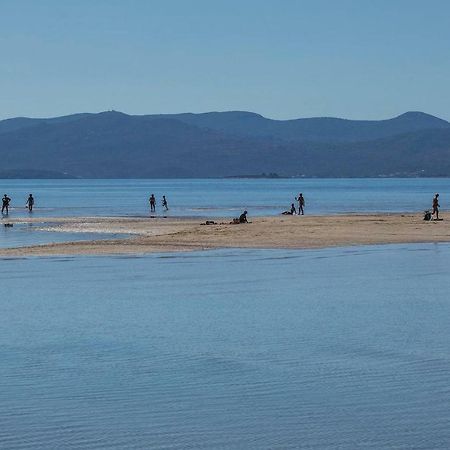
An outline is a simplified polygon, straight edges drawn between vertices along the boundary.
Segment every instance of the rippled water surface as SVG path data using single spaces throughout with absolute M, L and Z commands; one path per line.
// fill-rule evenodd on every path
M 33 193 L 36 200 L 34 216 L 115 215 L 148 215 L 148 198 L 153 192 L 157 199 L 157 215 L 165 214 L 161 205 L 161 197 L 166 194 L 170 208 L 168 214 L 178 216 L 235 216 L 246 208 L 251 215 L 262 215 L 277 214 L 289 208 L 298 193 L 303 191 L 306 201 L 306 213 L 311 214 L 334 214 L 350 212 L 422 211 L 430 208 L 433 195 L 439 191 L 442 206 L 445 210 L 450 196 L 450 179 L 229 179 L 159 180 L 0 180 L 0 197 L 6 192 L 12 199 L 11 216 L 29 216 L 24 205 L 29 193 Z
M 0 336 L 0 447 L 11 449 L 86 448 L 225 449 L 322 448 L 448 448 L 450 444 L 450 355 L 449 244 L 364 247 L 306 251 L 229 250 L 139 257 L 92 257 L 1 259 Z

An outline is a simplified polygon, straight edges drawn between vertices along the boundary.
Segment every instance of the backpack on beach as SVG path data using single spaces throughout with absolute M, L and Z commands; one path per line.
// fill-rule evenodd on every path
M 425 210 L 427 211 L 424 211 L 424 215 L 423 220 L 427 221 L 431 221 L 432 217 L 432 215 L 430 211 L 429 210 Z

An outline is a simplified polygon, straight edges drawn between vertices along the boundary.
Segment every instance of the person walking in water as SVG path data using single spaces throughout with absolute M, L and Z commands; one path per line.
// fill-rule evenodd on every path
M 6 210 L 6 215 L 10 214 L 9 213 L 9 205 L 11 200 L 12 199 L 8 197 L 5 193 L 2 199 L 2 209 L 1 211 L 3 215 L 5 210 Z
M 432 216 L 436 217 L 435 218 L 435 220 L 439 220 L 439 206 L 440 208 L 439 201 L 439 195 L 440 194 L 436 193 L 433 199 L 432 206 Z
M 298 215 L 304 215 L 304 212 L 305 200 L 302 193 L 299 193 L 298 197 L 296 197 L 296 201 L 297 200 L 299 205 L 298 210 Z
M 164 196 L 163 194 L 162 205 L 165 208 L 166 212 L 169 208 L 168 209 L 168 204 L 166 198 L 165 194 Z
M 150 199 L 149 197 L 150 209 L 151 212 L 155 212 L 156 208 L 156 200 L 154 194 L 151 194 Z
M 34 199 L 32 194 L 29 194 L 29 196 L 27 200 L 26 205 L 30 213 L 31 211 L 32 213 L 34 203 Z

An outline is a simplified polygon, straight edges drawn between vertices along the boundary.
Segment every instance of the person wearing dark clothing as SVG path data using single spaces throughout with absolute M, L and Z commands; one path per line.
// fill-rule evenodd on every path
M 291 207 L 289 211 L 285 211 L 281 213 L 284 215 L 295 215 L 296 213 L 296 209 L 294 203 L 293 204 L 292 202 Z
M 247 216 L 248 212 L 246 210 L 240 215 L 239 219 L 239 223 L 248 223 Z
M 33 207 L 34 203 L 34 199 L 32 195 L 33 194 L 29 194 L 29 196 L 27 200 L 26 205 L 28 208 L 29 212 L 32 212 Z
M 165 209 L 167 212 L 168 208 L 169 210 L 168 205 L 165 195 L 163 195 L 162 204 L 162 205 Z
M 155 212 L 156 208 L 156 200 L 154 194 L 151 194 L 150 199 L 149 197 L 150 208 L 151 212 Z
M 11 199 L 5 193 L 2 199 L 2 215 L 6 209 L 6 215 L 10 214 L 9 213 L 9 206 Z
M 439 220 L 439 206 L 440 208 L 439 201 L 439 195 L 440 194 L 436 193 L 433 199 L 432 206 L 432 215 L 435 216 L 435 220 Z
M 296 197 L 296 201 L 297 200 L 299 205 L 298 210 L 298 215 L 304 215 L 304 212 L 305 200 L 302 193 L 299 193 L 299 195 L 300 196 Z

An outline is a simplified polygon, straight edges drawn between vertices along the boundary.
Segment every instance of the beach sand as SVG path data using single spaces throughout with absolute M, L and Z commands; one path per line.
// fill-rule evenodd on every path
M 42 228 L 49 231 L 71 232 L 124 233 L 130 236 L 119 239 L 98 240 L 48 244 L 17 248 L 0 249 L 0 256 L 90 255 L 184 251 L 223 248 L 275 248 L 294 249 L 379 244 L 431 242 L 450 242 L 450 230 L 445 221 L 424 222 L 421 214 L 374 214 L 368 215 L 299 216 L 260 217 L 251 219 L 252 223 L 235 225 L 229 224 L 230 219 L 213 219 L 218 225 L 202 225 L 202 219 L 182 218 L 131 218 L 101 217 L 47 218 Z M 43 218 L 28 218 L 26 219 L 9 219 L 7 223 L 43 223 Z

